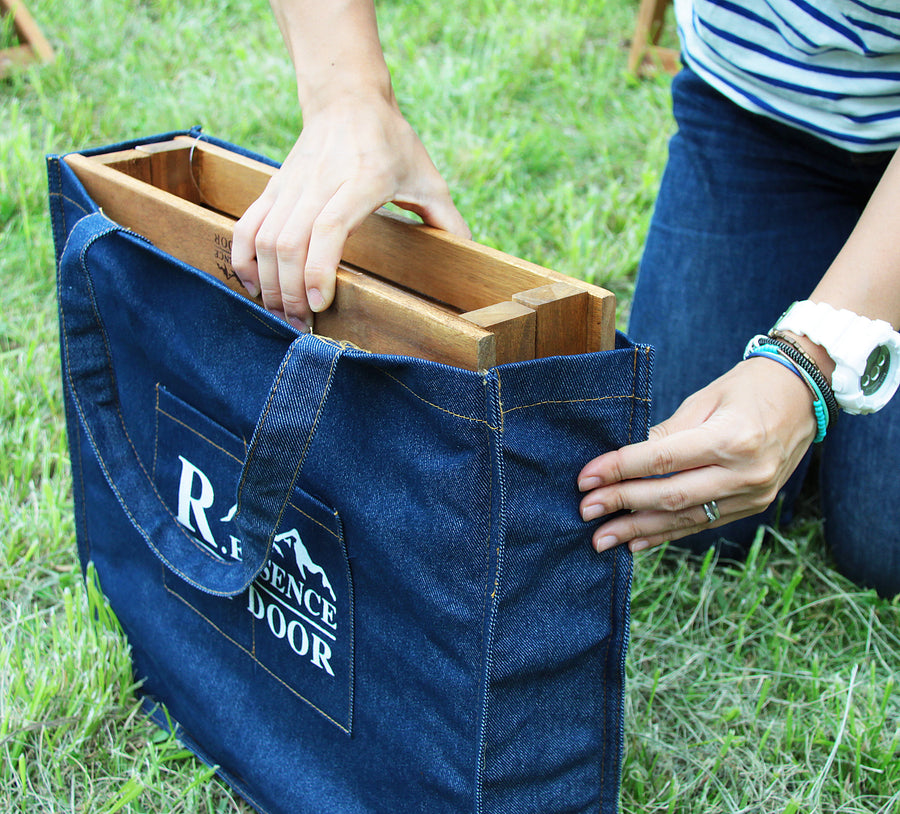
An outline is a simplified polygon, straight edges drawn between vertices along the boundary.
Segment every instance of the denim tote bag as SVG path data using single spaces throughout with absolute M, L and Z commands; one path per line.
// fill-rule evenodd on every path
M 550 814 L 617 811 L 622 747 L 624 661 L 628 635 L 631 558 L 624 547 L 596 555 L 579 514 L 575 474 L 594 455 L 646 437 L 651 352 L 620 337 L 615 351 L 516 362 L 478 373 L 409 357 L 373 354 L 319 336 L 301 334 L 211 277 L 166 254 L 104 216 L 60 157 L 49 157 L 50 200 L 57 253 L 61 349 L 79 555 L 84 567 L 91 561 L 130 644 L 145 708 L 261 812 Z

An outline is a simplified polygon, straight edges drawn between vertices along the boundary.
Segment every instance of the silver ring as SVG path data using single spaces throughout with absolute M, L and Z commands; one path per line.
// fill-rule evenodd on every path
M 715 500 L 713 500 L 703 504 L 703 508 L 709 523 L 712 523 L 716 521 L 720 518 L 720 511 Z

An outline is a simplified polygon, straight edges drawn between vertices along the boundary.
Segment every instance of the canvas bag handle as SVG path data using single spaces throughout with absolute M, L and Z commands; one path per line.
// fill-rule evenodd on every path
M 301 335 L 290 344 L 278 370 L 250 442 L 239 480 L 236 521 L 242 539 L 242 560 L 217 557 L 180 524 L 155 487 L 149 469 L 132 444 L 120 410 L 115 375 L 110 364 L 106 336 L 87 258 L 90 247 L 111 234 L 131 240 L 142 240 L 127 233 L 100 213 L 83 217 L 72 229 L 59 261 L 58 287 L 63 375 L 80 422 L 109 485 L 135 529 L 168 568 L 194 587 L 213 595 L 230 596 L 244 592 L 266 563 L 280 517 L 291 495 L 315 430 L 342 350 L 340 346 L 309 335 Z

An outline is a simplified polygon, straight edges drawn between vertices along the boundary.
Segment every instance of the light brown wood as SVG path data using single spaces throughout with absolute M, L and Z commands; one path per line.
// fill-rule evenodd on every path
M 29 45 L 16 45 L 0 50 L 0 78 L 4 77 L 13 66 L 21 65 L 25 65 L 34 61 L 34 53 Z
M 231 264 L 231 244 L 234 219 L 205 209 L 191 202 L 79 154 L 69 154 L 65 159 L 94 200 L 108 217 L 117 223 L 145 237 L 162 250 L 191 265 L 213 274 L 238 293 L 246 293 Z
M 189 146 L 173 141 L 140 145 L 131 149 L 93 156 L 92 160 L 106 165 L 167 192 L 194 203 L 202 203 L 202 194 L 197 180 L 193 174 Z
M 535 358 L 541 358 L 557 355 L 568 355 L 580 352 L 587 344 L 587 318 L 590 299 L 588 293 L 566 283 L 553 283 L 548 285 L 517 293 L 512 298 L 517 302 L 528 307 L 536 312 L 536 331 Z
M 522 304 L 510 300 L 494 304 L 484 308 L 462 314 L 463 318 L 490 331 L 495 336 L 497 364 L 522 361 L 535 358 L 536 336 L 536 312 Z
M 334 320 L 326 314 L 317 316 L 317 330 L 373 350 L 413 354 L 412 341 L 425 343 L 418 355 L 480 369 L 491 364 L 488 360 L 513 361 L 538 355 L 577 353 L 614 348 L 615 299 L 612 292 L 382 210 L 370 216 L 346 242 L 344 262 L 418 294 L 402 293 L 401 321 L 419 326 L 401 339 L 397 328 L 383 346 L 379 327 L 356 325 L 338 329 L 340 314 L 349 314 L 352 306 L 335 303 Z M 275 168 L 196 138 L 179 136 L 172 140 L 86 158 L 75 155 L 66 158 L 86 184 L 100 185 L 102 198 L 93 196 L 112 219 L 147 237 L 162 249 L 199 268 L 215 274 L 234 290 L 245 293 L 231 265 L 231 244 L 234 222 L 263 191 Z M 465 350 L 455 349 L 448 337 L 447 311 L 426 300 L 436 301 L 464 315 L 452 319 L 456 330 L 465 321 L 482 332 L 473 336 L 463 331 Z M 436 323 L 434 342 L 423 326 L 427 320 L 410 317 L 405 311 L 422 310 L 427 301 L 428 318 Z M 530 297 L 543 316 L 522 312 L 524 297 Z M 379 291 L 378 304 L 391 303 L 390 291 Z M 379 319 L 389 321 L 388 313 L 372 306 Z M 348 291 L 347 302 L 358 302 Z M 446 354 L 438 347 L 449 342 Z M 469 361 L 457 362 L 460 353 Z
M 14 28 L 20 44 L 0 51 L 0 77 L 4 76 L 12 65 L 21 65 L 36 61 L 50 62 L 54 57 L 54 51 L 24 4 L 21 0 L 0 0 L 0 16 L 12 15 Z
M 479 327 L 451 312 L 359 271 L 342 265 L 338 269 L 334 304 L 325 311 L 315 316 L 315 330 L 318 334 L 343 340 L 370 351 L 407 355 L 474 370 L 484 370 L 501 363 L 497 339 L 492 331 Z
M 370 351 L 414 355 L 474 370 L 485 369 L 496 364 L 496 343 L 491 333 L 441 308 L 388 284 L 342 266 L 338 271 L 335 305 L 317 318 L 316 331 L 321 334 L 352 343 Z M 160 249 L 195 267 L 215 276 L 233 290 L 245 296 L 246 292 L 232 268 L 230 253 L 234 222 L 233 218 L 211 211 L 84 156 L 73 154 L 64 157 L 93 199 L 112 220 L 146 238 Z
M 96 163 L 102 164 L 125 173 L 130 176 L 151 184 L 151 167 L 147 153 L 134 149 L 130 149 L 92 156 L 91 160 Z
M 660 68 L 670 74 L 677 73 L 680 67 L 680 56 L 677 50 L 660 47 L 658 43 L 665 24 L 665 16 L 670 0 L 641 0 L 638 11 L 628 57 L 628 72 L 637 75 L 644 75 Z
M 190 155 L 193 176 L 198 184 L 203 202 L 210 207 L 239 218 L 262 193 L 269 180 L 276 172 L 276 168 L 225 149 L 200 139 L 186 136 L 176 136 L 175 143 L 190 145 L 191 151 Z
M 438 229 L 419 224 L 387 210 L 379 210 L 364 221 L 346 242 L 343 259 L 348 263 L 465 312 L 480 309 L 511 298 L 518 292 L 554 283 L 565 283 L 576 287 L 589 294 L 588 325 L 584 347 L 579 352 L 612 349 L 615 345 L 615 296 L 607 290 Z M 275 168 L 200 140 L 180 135 L 176 140 L 195 145 L 194 172 L 204 203 L 239 218 L 263 191 Z

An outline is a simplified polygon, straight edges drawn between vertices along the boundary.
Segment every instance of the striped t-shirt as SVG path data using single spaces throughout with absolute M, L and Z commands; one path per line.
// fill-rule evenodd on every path
M 804 130 L 844 148 L 858 152 L 893 149 L 900 147 L 900 2 L 894 0 L 714 0 L 675 0 L 675 10 L 686 63 L 711 85 L 741 106 Z

